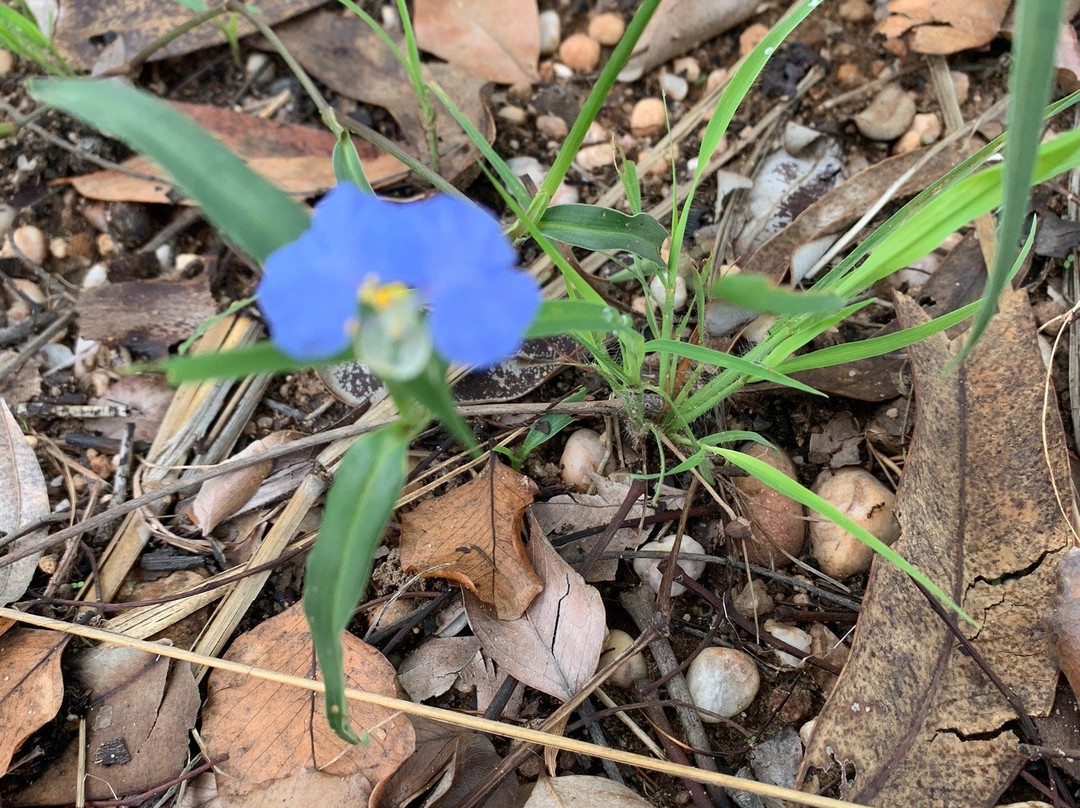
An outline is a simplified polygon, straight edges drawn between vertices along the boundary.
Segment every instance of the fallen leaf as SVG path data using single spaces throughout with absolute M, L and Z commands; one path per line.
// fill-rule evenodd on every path
M 758 10 L 757 0 L 740 0 L 718 3 L 713 0 L 662 0 L 639 40 L 619 77 L 619 81 L 634 82 L 653 68 L 689 52 L 698 45 L 750 19 Z
M 597 494 L 577 494 L 557 495 L 547 501 L 533 504 L 530 510 L 545 535 L 556 535 L 609 525 L 622 505 L 629 490 L 630 485 L 595 476 Z M 646 540 L 641 529 L 628 527 L 617 530 L 608 545 L 610 551 L 634 550 Z M 590 582 L 615 580 L 619 559 L 599 559 L 586 574 L 585 579 Z M 590 536 L 573 545 L 561 547 L 564 557 L 576 545 L 583 560 L 600 536 Z M 646 504 L 633 504 L 626 519 L 636 519 L 653 513 L 654 509 Z
M 310 73 L 336 92 L 351 98 L 386 109 L 400 125 L 404 135 L 417 154 L 426 156 L 429 152 L 428 135 L 421 116 L 419 101 L 404 67 L 374 31 L 351 11 L 339 9 L 324 9 L 277 27 L 276 32 L 295 59 Z M 489 143 L 495 135 L 494 121 L 480 93 L 486 81 L 454 65 L 427 62 L 422 66 L 426 81 L 436 81 Z M 479 152 L 447 111 L 438 108 L 436 122 L 442 174 L 453 181 L 474 164 Z
M 402 517 L 400 548 L 401 565 L 406 572 L 420 572 L 426 577 L 440 577 L 460 583 L 484 602 L 493 605 L 500 619 L 511 620 L 518 618 L 543 588 L 529 561 L 520 537 L 523 513 L 536 493 L 535 483 L 493 459 L 481 476 L 443 495 L 427 500 Z
M 606 808 L 651 808 L 652 804 L 624 785 L 602 777 L 583 775 L 569 775 L 555 778 L 542 778 L 536 782 L 528 799 L 522 808 L 595 808 L 599 806 Z
M 196 786 L 186 792 L 184 797 L 178 804 L 178 808 L 267 808 L 271 806 L 366 806 L 373 786 L 363 773 L 346 776 L 335 776 L 311 769 L 304 769 L 291 776 L 270 782 L 263 787 L 242 794 L 220 793 L 218 782 L 211 772 L 196 779 Z
M 61 705 L 64 693 L 64 686 L 61 668 L 61 652 L 69 638 L 55 632 L 21 628 L 14 628 L 0 633 L 0 724 L 4 729 L 0 736 L 0 775 L 7 771 L 16 750 L 29 736 L 53 719 Z
M 337 184 L 330 158 L 337 139 L 324 128 L 275 121 L 211 105 L 172 102 L 174 107 L 197 122 L 249 163 L 251 168 L 288 192 L 301 197 L 322 193 Z M 62 180 L 71 183 L 82 196 L 98 200 L 166 204 L 174 204 L 179 198 L 163 170 L 145 156 L 135 156 L 121 163 L 127 171 L 108 169 Z M 355 144 L 370 182 L 377 186 L 401 179 L 406 169 L 399 161 L 363 141 L 355 140 Z M 134 176 L 129 171 L 161 178 L 157 181 Z
M 216 781 L 219 794 L 230 799 L 271 788 L 299 795 L 302 783 L 330 778 L 353 791 L 358 783 L 366 790 L 394 772 L 414 749 L 413 729 L 407 718 L 384 708 L 351 702 L 349 723 L 372 733 L 368 746 L 352 746 L 339 739 L 326 722 L 323 696 L 311 692 L 218 669 L 210 675 L 201 731 L 212 757 L 228 752 L 230 759 L 219 768 L 225 774 Z M 287 674 L 312 678 L 316 672 L 314 650 L 301 604 L 297 604 L 237 638 L 224 657 L 232 661 L 259 666 Z M 378 651 L 347 632 L 343 635 L 346 683 L 349 687 L 395 697 L 394 670 Z
M 395 774 L 376 787 L 371 799 L 371 808 L 401 808 L 422 803 L 425 808 L 443 808 L 458 805 L 487 774 L 502 761 L 488 738 L 475 732 L 463 732 L 452 725 L 421 718 L 413 718 L 416 734 L 416 750 Z M 518 785 L 515 777 L 506 777 L 480 805 L 489 808 L 504 808 L 518 804 Z
M 890 15 L 880 22 L 875 30 L 892 40 L 905 35 L 912 50 L 918 53 L 946 55 L 987 45 L 997 36 L 1011 0 L 891 0 L 886 4 Z
M 961 628 L 997 675 L 1015 692 L 1031 716 L 1047 716 L 1054 699 L 1057 671 L 1040 617 L 1055 591 L 1056 571 L 1069 537 L 1050 479 L 1050 470 L 1068 498 L 1069 469 L 1062 430 L 1057 414 L 1043 412 L 1043 366 L 1030 309 L 1024 292 L 1006 293 L 989 332 L 958 371 L 944 372 L 957 347 L 942 333 L 909 348 L 916 381 L 917 417 L 915 439 L 904 468 L 896 505 L 903 535 L 894 547 L 954 599 L 979 624 L 976 629 L 958 620 Z M 840 795 L 851 802 L 881 806 L 991 805 L 1018 768 L 1013 711 L 906 576 L 881 558 L 875 557 L 851 655 L 816 724 L 800 772 L 845 765 Z M 928 319 L 909 297 L 896 297 L 901 324 L 908 328 Z
M 191 335 L 199 325 L 217 313 L 217 305 L 210 291 L 208 275 L 204 274 L 186 281 L 133 281 L 108 285 L 80 293 L 77 306 L 80 324 L 80 334 L 83 338 L 121 344 L 138 353 L 155 358 L 163 356 L 171 345 Z
M 201 698 L 189 664 L 125 647 L 86 648 L 78 657 L 76 679 L 89 691 L 92 700 L 86 716 L 87 736 L 85 789 L 87 798 L 96 800 L 141 793 L 180 774 L 188 760 L 188 736 L 196 721 Z M 74 803 L 79 769 L 79 745 L 73 742 L 39 779 L 12 797 L 12 805 Z
M 0 535 L 10 534 L 49 515 L 50 511 L 47 488 L 42 471 L 35 455 L 4 400 L 0 398 L 0 492 Z M 5 606 L 21 598 L 29 587 L 41 555 L 40 551 L 14 562 L 0 567 L 0 605 Z M 0 557 L 9 553 L 16 553 L 39 540 L 46 532 L 45 527 L 20 537 L 3 548 Z
M 474 636 L 457 637 L 435 637 L 428 640 L 404 659 L 398 669 L 398 681 L 414 702 L 421 702 L 429 698 L 441 695 L 451 688 L 462 672 L 480 652 L 480 643 Z
M 66 59 L 87 71 L 97 60 L 105 44 L 115 39 L 123 39 L 125 55 L 121 62 L 127 61 L 141 49 L 196 16 L 196 12 L 173 0 L 120 0 L 102 4 L 94 0 L 63 0 L 54 28 L 53 43 Z M 152 61 L 184 54 L 226 41 L 226 34 L 214 23 L 205 23 L 174 40 L 151 56 Z M 259 14 L 265 23 L 272 25 L 319 5 L 322 0 L 259 0 Z M 236 30 L 240 37 L 253 32 L 253 26 L 241 18 Z
M 272 459 L 225 474 L 204 483 L 195 497 L 188 512 L 193 522 L 198 525 L 203 536 L 207 536 L 218 524 L 237 513 L 259 489 L 270 473 L 274 465 Z M 230 459 L 234 460 L 251 458 L 296 439 L 300 434 L 291 430 L 282 430 L 271 434 L 250 444 Z
M 415 0 L 413 23 L 418 45 L 422 49 L 490 81 L 508 84 L 529 84 L 536 81 L 540 47 L 539 14 L 535 0 Z
M 1066 676 L 1074 693 L 1080 692 L 1080 548 L 1072 547 L 1065 554 L 1058 567 L 1058 588 L 1050 615 L 1050 626 L 1057 660 L 1062 671 Z
M 130 408 L 131 416 L 95 419 L 92 426 L 100 434 L 118 440 L 122 438 L 129 422 L 135 422 L 133 437 L 135 441 L 151 442 L 155 439 L 176 391 L 160 374 L 137 374 L 122 376 L 110 385 L 104 396 L 91 398 L 89 403 L 94 405 L 109 404 L 119 404 Z
M 36 362 L 24 362 L 19 366 L 18 370 L 0 381 L 0 399 L 4 400 L 10 407 L 30 401 L 40 394 L 42 385 L 40 372 Z M 0 354 L 0 367 L 4 367 L 18 357 L 18 352 L 13 350 L 2 350 Z
M 486 651 L 499 665 L 524 684 L 565 701 L 573 697 L 595 672 L 603 644 L 606 627 L 606 614 L 599 591 L 585 582 L 555 551 L 534 518 L 530 515 L 529 556 L 539 575 L 544 588 L 521 617 L 513 620 L 499 619 L 490 608 L 469 592 L 463 592 L 467 615 L 474 633 Z

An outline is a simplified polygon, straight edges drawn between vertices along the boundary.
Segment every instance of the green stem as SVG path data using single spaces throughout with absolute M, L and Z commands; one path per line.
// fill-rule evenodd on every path
M 436 173 L 440 173 L 440 159 L 438 137 L 436 127 L 437 110 L 433 103 L 423 75 L 417 41 L 405 0 L 397 0 L 397 6 L 402 25 L 409 60 L 405 65 L 420 105 L 422 124 L 427 136 L 432 163 L 432 168 Z

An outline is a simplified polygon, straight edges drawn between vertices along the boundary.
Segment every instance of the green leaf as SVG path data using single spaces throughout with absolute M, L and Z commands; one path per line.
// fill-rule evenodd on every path
M 905 348 L 919 341 L 942 331 L 968 318 L 976 311 L 981 303 L 977 301 L 925 323 L 885 335 L 833 346 L 785 360 L 776 367 L 779 372 L 788 373 L 833 366 L 881 355 Z
M 135 366 L 132 372 L 164 372 L 171 384 L 221 378 L 241 378 L 251 375 L 283 372 L 300 369 L 334 364 L 352 359 L 352 354 L 348 351 L 323 360 L 298 360 L 282 352 L 271 341 L 263 341 L 253 345 L 228 351 L 207 354 L 187 355 L 148 365 Z
M 825 517 L 853 535 L 910 577 L 921 584 L 945 604 L 972 625 L 978 626 L 962 609 L 925 575 L 891 548 L 828 502 L 786 475 L 754 457 L 732 450 L 717 448 L 711 450 L 767 485 Z
M 185 194 L 199 204 L 205 217 L 238 247 L 261 264 L 275 250 L 295 240 L 308 228 L 309 218 L 305 208 L 260 175 L 256 174 L 235 154 L 196 123 L 165 102 L 149 94 L 112 81 L 71 79 L 31 78 L 27 83 L 30 94 L 40 101 L 63 110 L 116 137 L 164 167 Z
M 540 230 L 548 237 L 571 245 L 595 251 L 608 250 L 624 250 L 660 265 L 666 264 L 660 256 L 660 249 L 668 235 L 667 231 L 656 219 L 645 213 L 629 216 L 613 209 L 584 204 L 568 204 L 549 207 L 539 221 Z
M 478 443 L 472 429 L 458 411 L 452 394 L 446 382 L 446 363 L 433 357 L 423 372 L 415 378 L 403 381 L 384 378 L 383 381 L 394 400 L 399 403 L 399 409 L 403 409 L 407 397 L 419 402 L 430 411 L 457 441 L 462 446 L 475 454 L 478 449 Z
M 350 135 L 346 130 L 342 130 L 338 135 L 332 155 L 332 165 L 335 177 L 340 182 L 350 182 L 370 195 L 375 193 L 366 176 L 358 153 Z
M 632 321 L 609 305 L 583 300 L 562 300 L 544 301 L 536 318 L 530 326 L 526 334 L 526 338 L 538 338 L 578 332 L 604 332 L 632 330 Z
M 705 364 L 729 369 L 753 378 L 768 381 L 815 395 L 822 395 L 819 391 L 773 370 L 727 353 L 675 340 L 656 339 L 646 342 L 644 347 L 647 352 L 665 353 L 694 360 Z
M 826 313 L 840 310 L 847 302 L 841 297 L 830 292 L 802 291 L 798 292 L 779 287 L 767 277 L 754 274 L 730 274 L 723 277 L 711 286 L 708 291 L 710 299 L 719 298 L 741 307 L 762 313 L 795 315 L 810 313 Z
M 350 726 L 345 696 L 344 659 L 342 636 L 369 581 L 375 553 L 405 480 L 408 435 L 400 426 L 392 425 L 360 437 L 342 459 L 327 498 L 322 527 L 307 562 L 303 603 L 326 690 L 327 719 L 332 729 L 345 740 L 354 744 L 363 742 Z
M 542 445 L 551 439 L 577 419 L 573 415 L 562 413 L 549 413 L 539 418 L 533 425 L 523 441 L 520 455 L 522 460 Z M 582 389 L 562 399 L 566 402 L 580 402 L 585 400 L 586 391 Z
M 1050 96 L 1055 62 L 1055 48 L 1047 46 L 1047 33 L 1056 36 L 1061 27 L 1065 0 L 1034 0 L 1017 4 L 1009 82 L 1009 101 L 1003 182 L 1004 203 L 999 222 L 994 259 L 982 298 L 982 305 L 974 319 L 963 348 L 953 364 L 960 363 L 983 334 L 997 308 L 997 301 L 1006 284 L 1017 255 L 1021 234 L 1031 195 L 1030 191 L 1043 124 L 1042 111 Z

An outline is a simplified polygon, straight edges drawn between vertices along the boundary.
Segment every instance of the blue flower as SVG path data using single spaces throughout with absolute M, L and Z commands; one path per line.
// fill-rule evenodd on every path
M 540 304 L 539 289 L 531 276 L 514 268 L 516 254 L 494 218 L 475 206 L 449 196 L 436 196 L 420 202 L 402 204 L 385 201 L 344 182 L 329 192 L 315 208 L 310 228 L 298 239 L 268 256 L 257 295 L 276 344 L 287 354 L 301 360 L 323 359 L 345 351 L 358 327 L 361 314 L 358 296 L 363 288 L 365 302 L 394 299 L 395 295 L 372 294 L 372 290 L 403 284 L 414 290 L 417 301 L 427 310 L 427 323 L 434 346 L 445 358 L 468 366 L 487 367 L 515 353 Z

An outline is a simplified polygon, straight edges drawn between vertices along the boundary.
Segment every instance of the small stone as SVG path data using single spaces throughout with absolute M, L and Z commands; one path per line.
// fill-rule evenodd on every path
M 535 123 L 537 131 L 542 137 L 561 141 L 568 133 L 568 125 L 564 119 L 558 116 L 545 114 L 537 117 Z
M 693 57 L 688 56 L 675 59 L 672 63 L 672 73 L 684 75 L 688 82 L 694 83 L 700 78 L 701 72 L 701 67 L 699 61 Z
M 513 105 L 507 105 L 499 109 L 498 113 L 498 117 L 511 125 L 522 126 L 528 122 L 528 113 L 520 107 Z
M 663 72 L 660 77 L 660 88 L 667 97 L 675 101 L 681 101 L 686 98 L 689 90 L 688 80 L 674 73 Z
M 554 78 L 566 80 L 573 78 L 574 74 L 574 70 L 567 65 L 560 62 L 553 62 L 551 65 L 551 71 Z
M 601 435 L 591 429 L 583 428 L 572 433 L 565 444 L 560 460 L 560 474 L 564 483 L 578 491 L 587 491 L 592 484 L 590 473 L 603 473 L 605 458 L 609 457 L 609 453 Z
M 49 240 L 49 252 L 52 257 L 58 259 L 62 259 L 67 257 L 69 253 L 69 246 L 67 240 L 59 237 Z
M 248 80 L 256 84 L 264 84 L 274 79 L 275 75 L 274 67 L 271 58 L 268 54 L 261 52 L 252 52 L 247 58 L 245 64 L 245 74 Z
M 48 254 L 47 244 L 44 234 L 38 227 L 31 225 L 24 225 L 15 229 L 12 235 L 12 240 L 17 248 L 33 263 L 40 266 L 45 260 Z
M 0 238 L 5 238 L 13 225 L 17 215 L 17 211 L 13 206 L 5 204 L 0 204 Z
M 846 0 L 838 7 L 838 16 L 845 21 L 857 24 L 866 23 L 872 21 L 874 17 L 873 7 L 865 0 Z
M 902 135 L 895 145 L 893 150 L 895 154 L 903 154 L 912 152 L 923 146 L 931 144 L 937 141 L 941 134 L 942 128 L 940 120 L 936 114 L 932 113 L 916 114 L 910 129 Z
M 767 620 L 764 626 L 765 630 L 775 638 L 809 654 L 812 642 L 812 638 L 810 634 L 799 628 L 783 624 L 773 620 Z M 806 663 L 804 659 L 784 651 L 776 650 L 776 656 L 782 666 L 790 668 L 800 668 Z
M 678 312 L 685 308 L 687 301 L 687 289 L 686 282 L 681 276 L 677 276 L 674 284 L 672 300 L 673 311 Z M 653 299 L 658 307 L 662 307 L 666 301 L 666 290 L 663 278 L 658 274 L 651 279 L 649 286 Z
M 862 467 L 845 467 L 834 471 L 824 470 L 813 484 L 812 490 L 861 527 L 887 545 L 892 545 L 899 536 L 901 530 L 894 514 L 895 494 Z M 856 537 L 834 523 L 825 519 L 811 521 L 809 531 L 812 552 L 824 574 L 838 580 L 869 569 L 874 555 L 873 550 Z
M 588 128 L 582 142 L 583 145 L 591 145 L 603 143 L 607 143 L 609 139 L 609 134 L 606 128 L 598 122 L 593 121 Z
M 614 165 L 614 157 L 611 145 L 604 143 L 581 147 L 573 161 L 583 170 L 590 173 Z
M 183 272 L 195 263 L 201 261 L 201 257 L 197 254 L 185 253 L 181 253 L 176 256 L 174 265 L 176 272 L 181 273 Z
M 968 74 L 960 71 L 950 71 L 950 77 L 952 81 L 958 105 L 963 105 L 969 97 L 970 87 L 970 78 Z
M 719 87 L 727 81 L 730 74 L 728 70 L 723 68 L 716 68 L 710 72 L 706 80 L 705 89 L 707 93 L 710 93 Z
M 769 34 L 769 27 L 760 23 L 754 23 L 746 28 L 739 36 L 739 47 L 740 57 L 745 57 Z
M 844 62 L 837 67 L 835 76 L 838 84 L 842 87 L 849 89 L 859 87 L 866 83 L 867 79 L 858 66 L 851 62 Z
M 701 720 L 707 723 L 719 723 L 720 719 L 715 716 L 732 717 L 746 709 L 753 701 L 760 687 L 760 675 L 752 658 L 744 652 L 731 648 L 707 647 L 690 664 L 686 677 L 687 684 L 695 706 L 715 714 L 702 713 Z
M 639 652 L 629 657 L 621 663 L 610 676 L 608 681 L 624 689 L 628 689 L 638 680 L 642 680 L 648 678 L 648 667 L 643 655 Z M 610 630 L 607 635 L 598 664 L 598 670 L 605 668 L 633 644 L 633 638 L 628 634 L 620 630 Z
M 637 102 L 633 108 L 630 118 L 630 126 L 632 134 L 636 137 L 648 137 L 660 133 L 665 129 L 666 121 L 665 107 L 662 99 L 654 97 L 648 97 Z
M 102 256 L 106 256 L 114 254 L 117 248 L 112 236 L 106 233 L 98 234 L 96 241 L 97 252 Z
M 682 558 L 682 556 L 692 554 L 705 555 L 705 548 L 689 535 L 683 535 L 680 542 L 678 564 L 685 574 L 696 581 L 705 570 L 705 562 Z M 664 573 L 660 571 L 661 559 L 643 557 L 634 559 L 633 566 L 635 572 L 654 592 L 659 593 Z M 645 552 L 670 552 L 674 546 L 675 536 L 673 535 L 659 541 L 644 543 L 638 550 Z M 671 582 L 670 593 L 672 597 L 678 597 L 686 592 L 686 588 L 682 583 Z
M 576 33 L 565 39 L 558 48 L 559 59 L 568 67 L 577 72 L 585 72 L 593 70 L 598 66 L 601 55 L 601 46 L 599 42 L 585 34 Z
M 749 620 L 769 613 L 774 609 L 775 604 L 772 598 L 768 593 L 764 582 L 755 578 L 745 585 L 733 599 L 733 604 L 736 611 Z
M 864 110 L 855 116 L 856 126 L 865 137 L 877 141 L 891 141 L 900 137 L 912 124 L 916 111 L 915 103 L 898 84 L 889 84 L 884 87 Z
M 0 49 L 0 76 L 8 75 L 13 71 L 15 63 L 13 54 L 9 51 L 4 49 Z
M 588 35 L 602 45 L 611 46 L 618 44 L 625 31 L 626 25 L 620 15 L 610 12 L 597 15 L 590 20 L 587 29 Z
M 108 271 L 106 265 L 102 263 L 96 263 L 87 269 L 80 288 L 87 290 L 101 287 L 108 284 Z
M 561 21 L 558 12 L 553 10 L 549 10 L 539 13 L 540 45 L 540 55 L 549 56 L 553 55 L 558 51 L 561 39 Z

